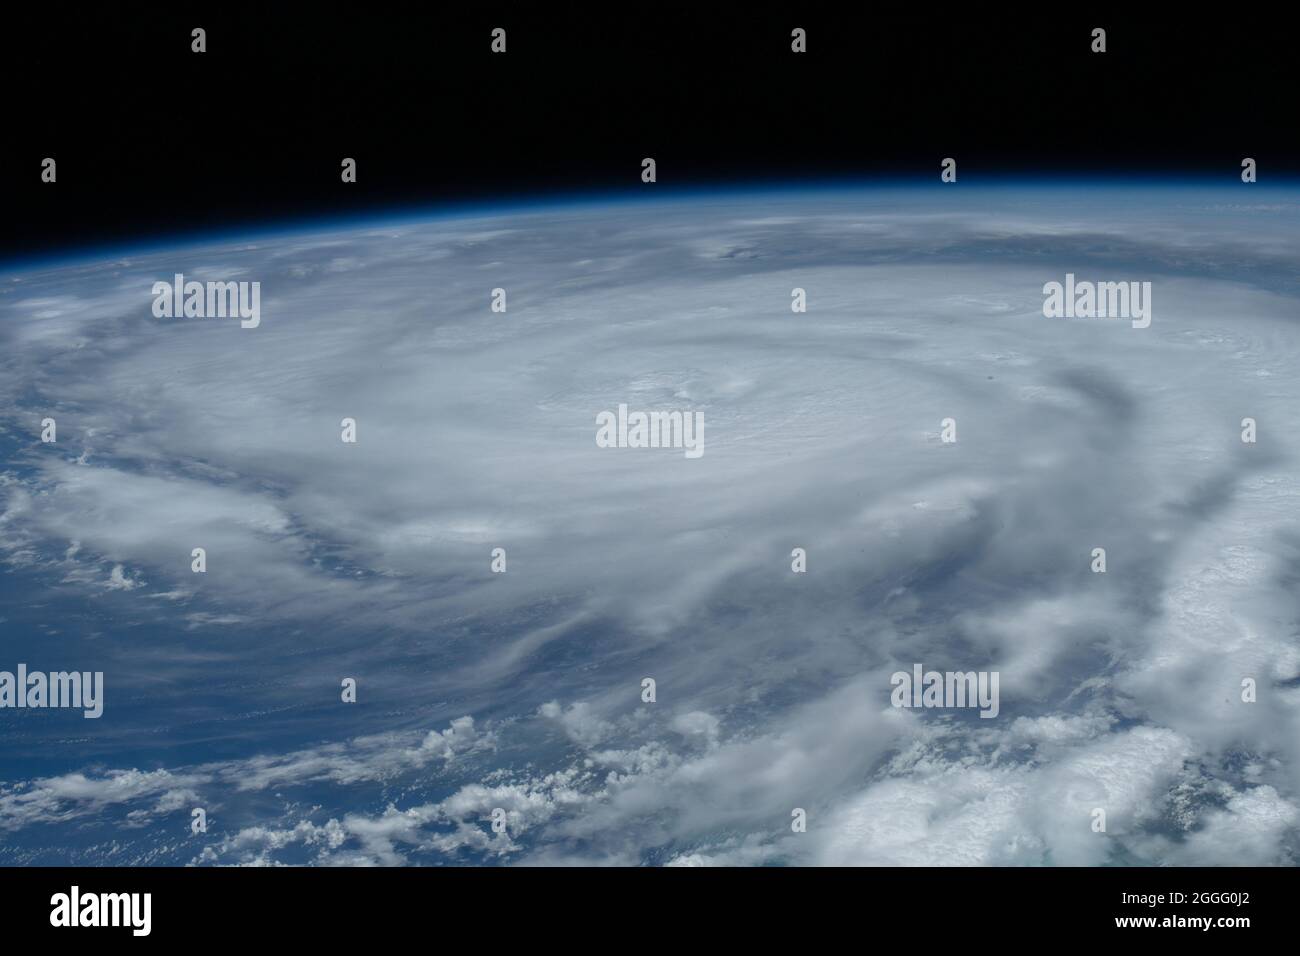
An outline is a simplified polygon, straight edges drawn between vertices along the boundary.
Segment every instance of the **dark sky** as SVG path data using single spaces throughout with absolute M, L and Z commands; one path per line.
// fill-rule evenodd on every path
M 1075 171 L 1145 175 L 1203 174 L 1235 181 L 1241 156 L 1259 159 L 1262 178 L 1300 166 L 1296 60 L 1290 35 L 1245 17 L 1036 16 L 975 10 L 955 15 L 927 6 L 905 18 L 834 4 L 608 4 L 586 11 L 573 4 L 479 4 L 463 15 L 427 3 L 404 14 L 368 14 L 366 5 L 229 13 L 221 5 L 180 3 L 154 15 L 132 5 L 74 13 L 48 6 L 10 15 L 0 47 L 0 72 L 10 97 L 0 169 L 6 226 L 1 251 L 9 254 L 421 201 L 468 201 L 593 188 L 639 188 L 640 158 L 657 158 L 660 186 L 857 176 L 937 181 L 939 159 L 955 156 L 964 183 L 996 175 L 1055 176 Z M 342 185 L 338 165 L 345 155 L 359 160 L 359 183 Z M 40 161 L 47 155 L 58 160 L 58 184 L 40 183 Z M 790 29 L 808 29 L 809 53 L 790 53 Z M 492 26 L 509 31 L 504 57 L 488 50 Z M 1089 51 L 1092 27 L 1108 28 L 1108 53 Z M 208 53 L 190 53 L 192 27 L 207 28 Z

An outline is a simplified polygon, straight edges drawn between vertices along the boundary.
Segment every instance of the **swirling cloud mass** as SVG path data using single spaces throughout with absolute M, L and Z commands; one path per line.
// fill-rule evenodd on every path
M 0 670 L 103 671 L 104 716 L 54 709 L 1 710 L 0 863 L 305 864 L 1292 864 L 1300 803 L 1300 478 L 1295 420 L 1300 396 L 1300 195 L 1287 190 L 1154 189 L 1003 188 L 936 199 L 921 189 L 699 196 L 666 202 L 572 204 L 269 234 L 10 270 L 0 274 L 0 636 Z M 966 709 L 893 707 L 891 675 L 917 666 L 1000 674 L 1000 711 L 990 720 Z M 1043 285 L 1065 277 L 1151 282 L 1152 323 L 1045 317 Z M 261 322 L 154 316 L 150 286 L 179 273 L 198 281 L 259 281 Z M 700 412 L 705 452 L 597 445 L 596 417 L 619 408 Z M 342 679 L 356 680 L 357 703 L 341 701 Z M 356 421 L 356 443 L 339 440 L 343 418 Z M 44 418 L 57 422 L 57 442 L 39 440 Z M 192 833 L 192 809 L 204 808 L 208 829 Z

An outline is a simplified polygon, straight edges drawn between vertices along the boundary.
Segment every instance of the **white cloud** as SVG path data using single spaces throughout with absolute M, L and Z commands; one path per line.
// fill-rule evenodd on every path
M 998 211 L 769 199 L 761 217 L 745 201 L 705 218 L 681 205 L 388 227 L 162 254 L 27 275 L 0 303 L 0 426 L 20 441 L 0 481 L 0 547 L 11 571 L 96 605 L 107 637 L 72 647 L 105 655 L 113 732 L 78 749 L 81 769 L 170 729 L 229 745 L 240 757 L 170 771 L 92 770 L 14 782 L 0 794 L 0 827 L 181 811 L 193 795 L 226 806 L 230 827 L 208 848 L 211 861 L 373 863 L 473 854 L 519 862 L 1090 863 L 1283 859 L 1300 787 L 1300 654 L 1293 639 L 1300 494 L 1288 418 L 1299 400 L 1293 225 L 1228 207 L 1191 216 L 1120 208 L 1106 224 L 1074 205 Z M 1040 288 L 1073 261 L 1159 278 L 1151 330 L 1043 320 Z M 703 459 L 597 450 L 593 415 L 621 402 L 704 411 L 708 447 Z M 1001 673 L 1001 715 L 994 721 L 890 710 L 888 674 L 913 665 Z M 263 281 L 263 326 L 152 319 L 150 282 L 178 271 Z M 341 676 L 355 674 L 368 709 L 329 708 Z M 487 313 L 485 294 L 509 274 L 509 317 Z M 40 446 L 32 426 L 53 408 L 60 443 Z M 1264 422 L 1256 448 L 1236 438 L 1243 415 Z M 790 317 L 791 286 L 810 288 L 810 312 Z M 495 805 L 512 815 L 505 836 L 481 823 Z M 940 419 L 958 419 L 958 444 L 935 441 Z M 487 571 L 493 546 L 508 548 L 509 573 Z M 342 417 L 358 419 L 358 445 L 338 440 Z M 794 546 L 808 548 L 809 573 L 789 573 Z M 788 830 L 794 806 L 809 811 L 808 834 Z M 1093 806 L 1108 809 L 1104 838 L 1088 827 Z M 1107 574 L 1089 572 L 1089 553 L 1107 548 Z M 191 548 L 207 549 L 207 573 L 190 572 Z M 274 812 L 250 798 L 291 790 Z M 639 701 L 643 677 L 657 680 L 657 703 Z M 1242 678 L 1257 680 L 1258 701 L 1241 701 Z M 294 788 L 338 796 L 322 808 Z M 227 701 L 216 716 L 189 699 Z

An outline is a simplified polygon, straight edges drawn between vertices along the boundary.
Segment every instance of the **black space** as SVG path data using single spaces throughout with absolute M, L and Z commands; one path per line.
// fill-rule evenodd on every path
M 1258 159 L 1261 183 L 1300 167 L 1296 56 L 1290 31 L 1245 12 L 1229 16 L 1076 14 L 1028 15 L 971 7 L 959 13 L 917 5 L 915 15 L 883 14 L 841 4 L 479 4 L 467 12 L 448 12 L 433 4 L 407 8 L 260 5 L 232 12 L 227 5 L 178 3 L 157 10 L 125 4 L 78 11 L 55 5 L 8 14 L 0 41 L 0 74 L 6 94 L 0 185 L 5 221 L 0 251 L 12 255 L 224 226 L 433 201 L 471 201 L 590 189 L 636 189 L 829 177 L 876 177 L 937 183 L 940 158 L 957 157 L 963 184 L 994 176 L 1062 176 L 1077 172 L 1161 177 L 1193 174 L 1237 182 L 1243 155 Z M 657 158 L 659 183 L 645 188 L 638 179 L 642 156 Z M 340 183 L 342 157 L 358 159 L 358 183 Z M 208 53 L 190 53 L 190 29 L 207 29 Z M 1108 53 L 1089 52 L 1094 26 L 1108 29 Z M 508 30 L 508 53 L 490 53 L 490 30 Z M 790 30 L 808 30 L 808 53 L 790 53 Z M 39 181 L 44 156 L 58 160 L 58 183 Z

